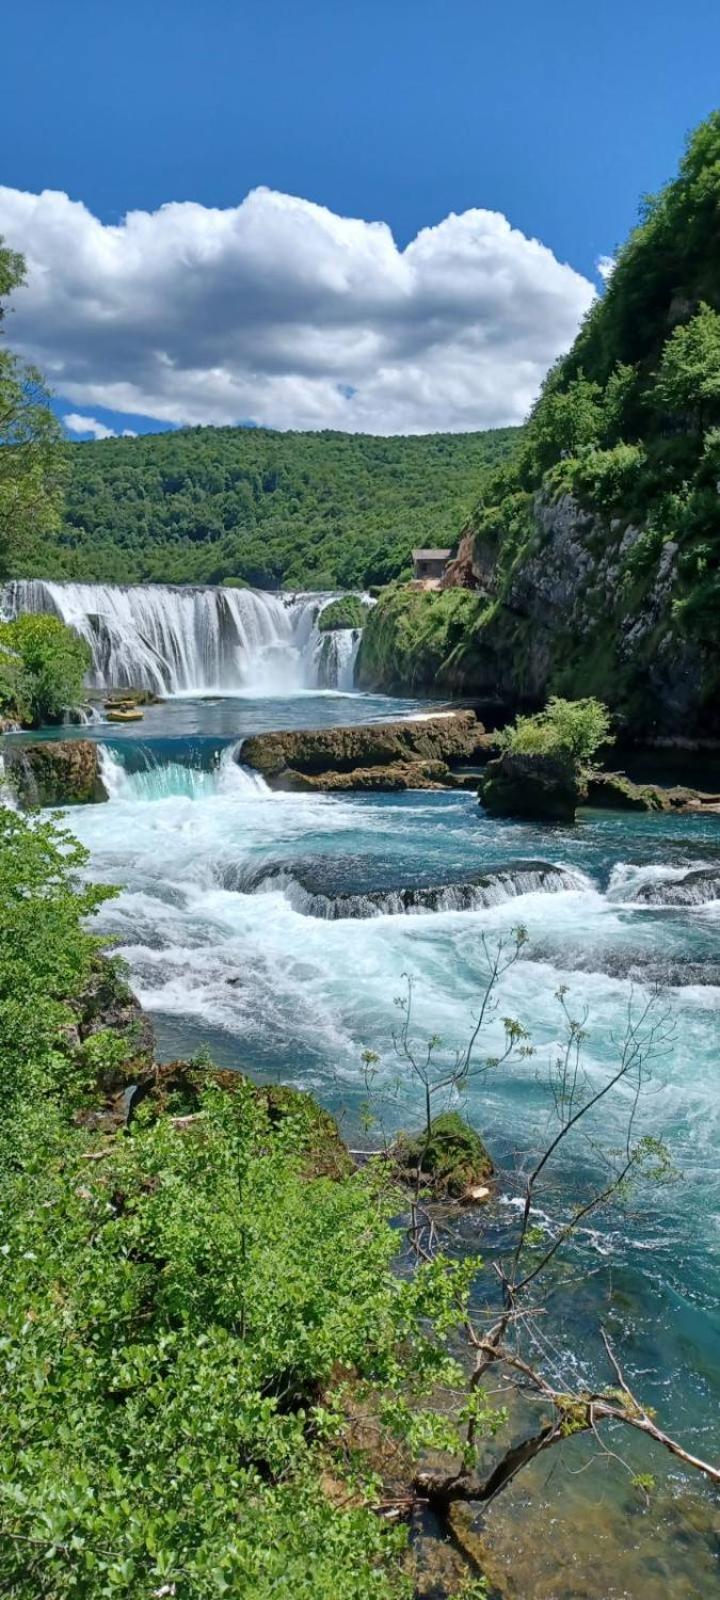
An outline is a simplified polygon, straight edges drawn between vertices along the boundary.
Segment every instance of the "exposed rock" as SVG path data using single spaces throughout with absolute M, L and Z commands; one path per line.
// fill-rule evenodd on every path
M 21 806 L 62 806 L 106 801 L 108 797 L 100 775 L 98 746 L 93 741 L 76 739 L 7 746 L 4 752 L 6 774 Z
M 651 784 L 636 784 L 623 773 L 595 772 L 587 780 L 587 804 L 594 808 L 639 811 L 662 812 L 711 808 L 720 802 L 718 794 L 704 794 L 684 786 L 665 787 Z
M 583 787 L 571 764 L 556 756 L 545 754 L 523 754 L 505 751 L 499 758 L 488 763 L 478 794 L 486 809 L 496 815 L 555 821 L 574 822 L 576 810 L 584 795 Z
M 122 964 L 109 957 L 101 955 L 96 959 L 91 977 L 83 993 L 73 1005 L 77 1042 L 82 1045 L 99 1033 L 109 1030 L 121 1041 L 125 1049 L 125 1058 L 119 1066 L 109 1066 L 99 1078 L 99 1087 L 105 1092 L 119 1088 L 150 1067 L 153 1059 L 154 1040 L 152 1023 L 129 986 Z
M 455 777 L 444 762 L 399 762 L 386 766 L 360 767 L 348 772 L 324 772 L 310 776 L 287 768 L 283 782 L 272 785 L 296 791 L 370 791 L 389 792 L 416 789 L 438 790 L 449 786 L 456 787 Z M 471 787 L 477 787 L 476 776 Z
M 240 753 L 241 763 L 261 773 L 271 787 L 281 789 L 403 789 L 411 787 L 437 788 L 451 782 L 450 767 L 473 759 L 485 731 L 471 710 L 426 716 L 421 719 L 343 727 L 259 734 L 244 741 Z
M 415 1179 L 419 1173 L 424 1186 L 430 1186 L 435 1197 L 469 1198 L 472 1188 L 487 1190 L 487 1181 L 493 1174 L 493 1164 L 481 1138 L 457 1112 L 449 1112 L 433 1118 L 429 1130 L 412 1137 L 401 1136 L 392 1150 L 393 1159 L 405 1176 Z M 483 1192 L 482 1201 L 488 1197 Z

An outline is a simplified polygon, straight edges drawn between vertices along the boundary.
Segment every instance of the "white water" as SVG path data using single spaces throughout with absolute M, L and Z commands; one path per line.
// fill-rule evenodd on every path
M 321 611 L 336 595 L 304 594 L 282 596 L 248 589 L 152 585 L 122 586 L 36 580 L 10 582 L 3 591 L 2 606 L 6 615 L 43 612 L 57 615 L 85 639 L 93 657 L 87 685 L 95 689 L 144 687 L 159 695 L 245 694 L 282 695 L 320 688 L 351 691 L 360 630 L 320 634 L 316 624 Z

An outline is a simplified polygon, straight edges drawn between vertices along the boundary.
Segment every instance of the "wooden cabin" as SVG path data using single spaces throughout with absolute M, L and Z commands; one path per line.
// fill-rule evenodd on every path
M 439 584 L 445 572 L 451 553 L 450 549 L 417 549 L 412 552 L 414 569 L 414 581 L 424 586 L 434 586 Z

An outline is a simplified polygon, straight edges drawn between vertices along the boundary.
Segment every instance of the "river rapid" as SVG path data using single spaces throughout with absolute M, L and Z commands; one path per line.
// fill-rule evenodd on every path
M 666 1427 L 702 1456 L 720 1456 L 720 1063 L 720 817 L 581 812 L 576 826 L 541 827 L 487 818 L 471 792 L 325 796 L 275 794 L 242 766 L 242 739 L 253 731 L 419 714 L 417 703 L 286 684 L 280 695 L 268 680 L 213 697 L 206 686 L 180 686 L 138 726 L 76 730 L 100 740 L 109 803 L 69 810 L 68 822 L 90 851 L 92 876 L 121 890 L 102 910 L 99 925 L 128 963 L 133 987 L 155 1022 L 159 1057 L 167 1059 L 207 1046 L 218 1063 L 308 1088 L 336 1113 L 350 1143 L 366 1143 L 362 1051 L 377 1053 L 375 1086 L 387 1130 L 419 1121 L 419 1099 L 391 1044 L 408 975 L 413 981 L 413 1033 L 419 1040 L 438 1033 L 449 1053 L 467 1041 L 482 988 L 488 949 L 522 923 L 528 937 L 520 959 L 503 979 L 482 1054 L 497 1053 L 506 1016 L 528 1027 L 536 1052 L 470 1084 L 466 1107 L 500 1166 L 499 1194 L 490 1211 L 468 1213 L 449 1235 L 449 1249 L 479 1251 L 488 1261 L 508 1240 L 520 1189 L 519 1169 L 553 1126 L 547 1073 L 562 1040 L 561 985 L 572 1014 L 586 1018 L 585 1070 L 598 1085 L 613 1067 L 629 1014 L 636 1015 L 659 984 L 672 1035 L 656 1061 L 638 1113 L 640 1129 L 666 1141 L 679 1173 L 673 1183 L 636 1192 L 625 1205 L 592 1219 L 555 1286 L 542 1332 L 557 1368 L 608 1379 L 596 1328 L 602 1319 L 621 1351 L 628 1375 Z M 656 1451 L 616 1436 L 612 1444 L 634 1469 L 658 1474 L 658 1490 L 647 1507 L 618 1460 L 600 1460 L 583 1440 L 541 1458 L 492 1508 L 484 1524 L 490 1570 L 514 1600 L 698 1600 L 719 1591 L 720 1516 L 707 1491 Z M 543 1201 L 555 1217 L 567 1215 L 598 1154 L 582 1141 L 558 1162 Z M 621 1091 L 593 1134 L 611 1144 L 622 1139 L 629 1101 Z M 474 881 L 475 898 L 458 888 Z

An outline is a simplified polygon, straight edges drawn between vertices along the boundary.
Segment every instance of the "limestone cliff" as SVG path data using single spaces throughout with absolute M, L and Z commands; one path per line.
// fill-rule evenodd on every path
M 636 738 L 703 739 L 720 737 L 720 655 L 716 624 L 720 606 L 720 260 L 716 245 L 720 209 L 720 113 L 715 113 L 694 133 L 676 179 L 644 208 L 643 219 L 620 252 L 605 292 L 594 304 L 570 352 L 550 373 L 511 460 L 486 476 L 439 595 L 415 596 L 397 587 L 382 597 L 366 628 L 359 664 L 360 681 L 365 687 L 403 689 L 442 687 L 492 702 L 504 716 L 556 693 L 573 698 L 595 693 L 609 704 L 621 729 Z

